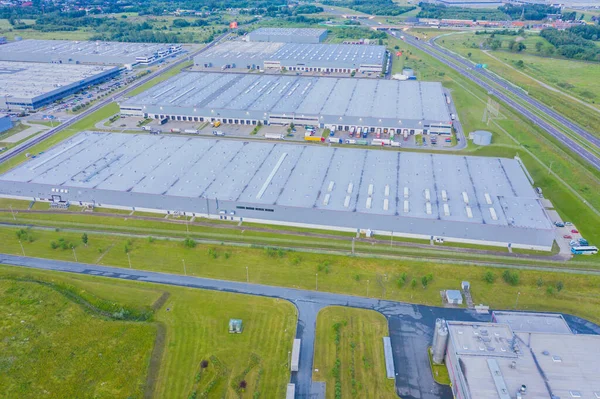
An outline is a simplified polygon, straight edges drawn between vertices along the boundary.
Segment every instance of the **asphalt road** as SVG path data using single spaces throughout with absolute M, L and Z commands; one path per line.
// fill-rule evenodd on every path
M 531 106 L 542 111 L 559 123 L 570 129 L 592 145 L 600 148 L 600 140 L 566 118 L 528 96 L 522 91 L 483 69 L 476 69 L 472 63 L 436 45 L 434 41 L 425 42 L 403 32 L 403 34 L 407 43 L 434 57 L 441 62 L 457 71 L 495 96 L 529 119 L 574 152 L 578 154 L 600 171 L 600 159 L 592 152 L 585 148 L 567 135 L 529 110 L 508 96 L 504 90 L 510 91 L 510 93 L 517 96 Z M 501 88 L 493 86 L 482 78 L 488 79 Z
M 107 105 L 124 97 L 132 91 L 151 80 L 169 71 L 192 58 L 196 55 L 208 49 L 213 46 L 226 36 L 229 33 L 224 33 L 204 47 L 194 52 L 182 56 L 176 61 L 171 63 L 144 77 L 113 96 L 105 99 L 91 106 L 83 112 L 64 122 L 57 127 L 49 130 L 42 134 L 32 138 L 14 147 L 0 155 L 0 163 L 4 162 L 22 153 L 26 150 L 45 140 L 55 134 L 65 129 L 81 120 L 94 112 Z
M 451 399 L 452 395 L 448 387 L 438 385 L 433 380 L 429 367 L 426 349 L 431 341 L 436 317 L 442 317 L 453 320 L 490 321 L 490 315 L 478 315 L 473 311 L 465 309 L 451 309 L 418 305 L 331 293 L 202 278 L 86 264 L 0 254 L 0 264 L 92 275 L 105 277 L 173 285 L 285 299 L 295 304 L 298 310 L 298 321 L 296 337 L 302 340 L 299 372 L 292 374 L 292 382 L 296 383 L 296 398 L 322 398 L 322 385 L 312 383 L 313 354 L 317 313 L 324 307 L 334 305 L 370 309 L 380 312 L 388 319 L 396 372 L 396 392 L 404 399 Z M 585 320 L 565 314 L 567 321 L 573 330 L 579 333 L 600 334 L 600 327 Z

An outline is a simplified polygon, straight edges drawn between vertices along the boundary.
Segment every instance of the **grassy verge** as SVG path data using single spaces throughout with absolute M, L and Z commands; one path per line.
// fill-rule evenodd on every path
M 0 134 L 0 142 L 2 142 L 2 140 L 5 140 L 11 136 L 27 129 L 29 126 L 26 125 L 22 123 L 18 123 L 11 128 L 1 133 Z
M 326 398 L 396 398 L 394 387 L 394 380 L 386 379 L 382 338 L 388 335 L 387 321 L 384 316 L 374 311 L 339 307 L 328 307 L 321 310 L 318 315 L 317 320 L 313 380 L 326 382 Z
M 433 378 L 438 384 L 445 385 L 450 385 L 451 383 L 448 370 L 444 364 L 440 365 L 433 363 L 431 348 L 430 346 L 427 351 Z
M 238 397 L 243 398 L 283 396 L 289 375 L 286 363 L 295 330 L 296 310 L 290 303 L 258 297 L 108 279 L 90 276 L 21 269 L 0 265 L 0 308 L 5 316 L 3 327 L 13 339 L 0 343 L 3 358 L 11 363 L 0 375 L 0 397 L 31 397 L 52 395 L 58 397 L 93 397 L 104 398 L 129 397 L 188 398 L 196 392 L 196 396 Z M 151 318 L 145 321 L 117 320 L 94 312 L 93 308 L 83 306 L 79 298 L 101 308 L 105 306 L 151 311 Z M 245 329 L 242 334 L 228 334 L 229 318 L 242 318 Z M 68 288 L 69 297 L 52 289 L 50 285 Z M 238 387 L 242 378 L 247 384 L 243 393 Z M 200 367 L 202 360 L 208 360 L 207 368 Z M 159 344 L 161 351 L 151 347 Z M 149 385 L 150 376 L 156 377 Z
M 426 261 L 411 259 L 397 260 L 381 258 L 351 257 L 346 250 L 339 255 L 319 252 L 297 252 L 272 247 L 232 246 L 220 244 L 201 244 L 189 239 L 185 242 L 144 237 L 135 238 L 118 235 L 105 235 L 88 232 L 88 246 L 82 244 L 82 233 L 31 230 L 19 233 L 26 256 L 73 261 L 76 257 L 79 262 L 111 266 L 130 267 L 154 271 L 237 281 L 248 281 L 255 283 L 311 290 L 315 288 L 315 273 L 318 273 L 318 290 L 364 296 L 368 293 L 371 297 L 441 306 L 439 291 L 453 287 L 458 288 L 463 280 L 471 281 L 474 302 L 487 304 L 494 308 L 512 308 L 518 291 L 520 293 L 519 308 L 566 312 L 600 322 L 600 316 L 597 311 L 600 301 L 597 292 L 600 276 L 571 274 L 557 272 L 528 270 L 516 271 L 519 282 L 514 286 L 501 279 L 502 269 L 477 266 L 477 261 L 458 265 L 435 260 L 423 255 Z M 15 229 L 1 229 L 2 253 L 21 255 L 22 251 Z M 562 291 L 546 292 L 548 286 L 555 286 L 560 282 Z M 492 283 L 484 282 L 484 274 L 490 272 Z M 423 278 L 427 276 L 427 284 L 423 287 Z M 71 243 L 75 248 L 75 255 L 71 247 Z

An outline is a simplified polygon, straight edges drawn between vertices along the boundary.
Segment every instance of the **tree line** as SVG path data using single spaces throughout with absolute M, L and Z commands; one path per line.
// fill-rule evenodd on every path
M 397 16 L 413 10 L 417 7 L 413 6 L 399 6 L 391 0 L 325 0 L 321 2 L 326 5 L 339 6 L 348 8 L 368 14 L 375 15 Z
M 598 33 L 600 28 L 596 26 L 596 30 L 590 29 L 582 29 L 583 27 L 576 26 L 562 31 L 552 28 L 543 29 L 540 34 L 546 40 L 556 47 L 556 52 L 560 55 L 567 58 L 590 61 L 600 61 L 600 48 L 591 40 L 585 37 L 589 37 L 598 39 Z

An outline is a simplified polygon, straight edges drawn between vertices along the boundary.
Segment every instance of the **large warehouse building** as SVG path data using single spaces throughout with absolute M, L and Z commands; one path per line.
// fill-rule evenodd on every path
M 130 65 L 149 65 L 184 51 L 181 45 L 113 42 L 91 41 L 43 40 L 37 40 L 29 39 L 10 43 L 3 46 L 0 52 L 0 61 L 45 62 L 65 64 L 79 64 Z
M 213 47 L 195 57 L 194 62 L 196 68 L 241 69 L 254 69 L 277 70 L 286 69 L 290 71 L 341 73 L 362 72 L 383 73 L 386 51 L 385 46 L 367 46 L 343 44 L 307 44 L 229 41 Z
M 478 323 L 447 321 L 447 333 L 448 339 L 445 361 L 450 377 L 452 390 L 455 398 L 466 399 L 513 399 L 600 398 L 600 379 L 597 374 L 600 367 L 600 335 L 573 334 L 564 321 L 556 320 L 547 325 L 549 315 L 527 313 L 515 315 L 512 325 L 504 322 L 492 323 Z M 517 327 L 521 320 L 525 318 L 529 319 L 524 328 Z M 513 319 L 512 315 L 503 318 Z
M 513 159 L 443 155 L 293 144 L 165 136 L 83 132 L 54 147 L 43 154 L 0 176 L 0 195 L 32 200 L 41 199 L 99 205 L 158 212 L 176 212 L 190 215 L 357 232 L 370 230 L 377 234 L 427 239 L 440 237 L 450 241 L 551 251 L 554 235 L 553 227 L 519 163 Z
M 325 40 L 327 36 L 327 29 L 307 28 L 265 28 L 267 27 L 254 30 L 247 35 L 248 41 L 259 42 L 276 42 L 299 43 L 319 43 Z
M 441 84 L 436 82 L 401 81 L 255 74 L 189 72 L 178 75 L 120 104 L 122 114 L 187 121 L 218 121 L 236 124 L 304 124 L 348 131 L 352 126 L 367 128 L 374 132 L 376 128 L 387 128 L 392 133 L 418 134 L 423 133 L 447 133 L 451 127 L 451 119 Z
M 16 62 L 8 62 L 0 61 L 0 109 L 19 110 L 34 110 L 80 90 L 85 87 L 99 83 L 112 77 L 119 73 L 119 67 L 113 66 L 85 65 L 63 65 L 59 67 L 46 63 Z

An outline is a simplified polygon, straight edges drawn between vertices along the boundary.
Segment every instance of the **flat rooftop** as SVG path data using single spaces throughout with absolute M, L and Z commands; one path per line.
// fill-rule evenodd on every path
M 278 207 L 283 211 L 272 213 L 261 212 L 260 216 L 285 221 L 314 219 L 315 224 L 344 227 L 357 226 L 366 228 L 478 239 L 502 239 L 514 242 L 551 243 L 554 233 L 541 205 L 517 161 L 511 159 L 429 154 L 280 143 L 165 136 L 142 134 L 119 134 L 83 132 L 0 176 L 0 193 L 13 194 L 23 188 L 42 189 L 68 187 L 74 192 L 84 189 L 103 192 L 101 203 L 136 207 L 135 195 L 150 194 L 161 203 L 159 209 L 194 211 L 180 208 L 175 201 L 182 198 L 196 199 L 203 198 L 216 199 L 227 209 L 239 204 L 255 204 Z M 466 211 L 462 192 L 468 193 L 472 218 Z M 494 208 L 498 218 L 492 219 L 489 208 Z M 425 200 L 428 189 L 431 203 Z M 443 204 L 451 211 L 445 215 Z M 442 190 L 446 191 L 446 202 L 442 197 Z M 493 201 L 487 204 L 486 194 Z M 411 205 L 404 209 L 404 200 Z M 405 186 L 409 196 L 404 197 Z M 427 212 L 427 202 L 432 213 Z
M 507 323 L 482 323 L 448 322 L 450 339 L 454 347 L 467 386 L 472 398 L 501 399 L 514 398 L 518 389 L 525 384 L 528 392 L 522 397 L 530 399 L 567 398 L 600 398 L 600 380 L 597 376 L 597 371 L 600 367 L 600 336 L 595 335 L 552 333 L 515 333 Z
M 285 36 L 292 37 L 296 36 L 305 37 L 319 37 L 323 34 L 327 32 L 327 29 L 315 28 L 278 28 L 262 27 L 250 32 L 250 35 L 280 36 Z
M 261 64 L 265 61 L 280 61 L 286 63 L 304 63 L 308 66 L 318 65 L 325 66 L 336 64 L 340 66 L 351 65 L 382 65 L 385 57 L 385 46 L 372 46 L 341 44 L 295 43 L 261 42 L 227 41 L 211 48 L 195 57 L 197 64 L 212 61 L 225 61 L 229 63 L 235 63 L 239 67 L 246 67 L 245 63 L 251 61 L 257 64 Z
M 503 323 L 507 324 L 516 332 L 536 332 L 572 334 L 572 332 L 562 315 L 558 314 L 519 312 L 512 312 L 494 311 L 492 314 L 492 319 L 498 323 Z
M 291 115 L 323 116 L 325 123 L 350 124 L 365 126 L 382 126 L 382 120 L 389 121 L 389 127 L 402 127 L 403 122 L 431 121 L 447 124 L 451 122 L 441 83 L 431 82 L 361 79 L 232 73 L 183 72 L 122 103 L 125 106 L 146 107 L 146 112 L 180 115 L 184 112 L 190 115 L 209 116 L 221 114 L 231 117 L 262 119 L 269 115 Z
M 169 47 L 169 44 L 139 43 L 92 41 L 46 40 L 28 39 L 4 44 L 0 53 L 0 60 L 7 61 L 26 61 L 51 62 L 55 59 L 68 59 L 68 57 L 75 57 L 79 60 L 89 59 L 89 62 L 111 63 L 119 61 L 124 64 L 134 62 L 137 56 L 150 56 L 158 51 Z
M 42 95 L 60 88 L 114 69 L 117 67 L 111 66 L 89 65 L 60 65 L 48 63 L 14 62 L 10 62 L 0 61 L 0 96 L 14 97 L 19 98 L 33 98 Z

